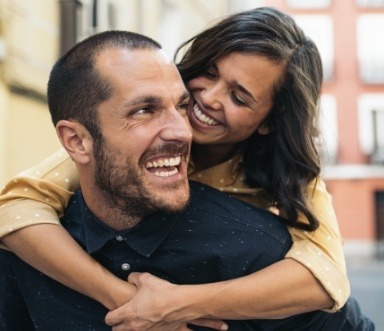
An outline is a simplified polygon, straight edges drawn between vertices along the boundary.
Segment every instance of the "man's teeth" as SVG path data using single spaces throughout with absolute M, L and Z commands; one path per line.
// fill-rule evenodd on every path
M 146 163 L 146 168 L 148 169 L 161 167 L 159 168 L 170 167 L 174 167 L 172 170 L 168 171 L 164 171 L 164 169 L 160 170 L 156 170 L 154 173 L 156 176 L 165 177 L 171 176 L 178 173 L 178 169 L 177 167 L 181 162 L 181 156 L 179 156 L 172 158 L 160 159 L 156 161 Z
M 166 172 L 162 171 L 163 172 L 157 171 L 154 173 L 156 176 L 165 177 L 171 176 L 176 174 L 178 173 L 178 169 L 176 168 L 175 167 L 173 171 Z
M 194 113 L 197 119 L 203 123 L 209 125 L 213 126 L 219 124 L 219 122 L 218 122 L 212 118 L 209 117 L 202 113 L 197 104 L 195 104 L 193 108 Z
M 164 167 L 172 167 L 177 166 L 180 164 L 181 160 L 181 156 L 176 156 L 178 157 L 164 159 L 160 159 L 156 161 L 151 162 L 147 162 L 146 165 L 147 168 Z

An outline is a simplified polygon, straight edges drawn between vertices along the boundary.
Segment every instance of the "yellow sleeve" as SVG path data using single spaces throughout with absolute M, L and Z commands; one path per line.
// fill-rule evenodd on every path
M 350 285 L 347 276 L 345 259 L 343 249 L 343 242 L 335 214 L 332 204 L 332 199 L 326 188 L 325 184 L 322 180 L 318 179 L 309 184 L 308 188 L 309 204 L 312 210 L 318 218 L 320 225 L 316 231 L 312 232 L 289 228 L 293 241 L 292 247 L 285 258 L 292 258 L 307 267 L 319 281 L 335 302 L 334 307 L 327 311 L 334 312 L 341 308 L 345 303 L 350 294 Z
M 13 231 L 35 224 L 50 223 L 59 224 L 59 219 L 63 214 L 65 208 L 74 191 L 79 188 L 78 176 L 76 167 L 65 150 L 61 149 L 38 165 L 27 170 L 19 174 L 8 183 L 3 190 L 0 197 L 0 238 L 8 234 Z

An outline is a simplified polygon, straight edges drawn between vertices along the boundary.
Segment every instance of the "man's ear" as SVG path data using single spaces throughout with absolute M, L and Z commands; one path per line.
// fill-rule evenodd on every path
M 90 158 L 92 154 L 92 138 L 88 130 L 82 125 L 78 122 L 73 120 L 60 120 L 56 125 L 56 131 L 61 143 L 66 150 L 74 161 L 81 164 L 86 164 L 90 162 Z

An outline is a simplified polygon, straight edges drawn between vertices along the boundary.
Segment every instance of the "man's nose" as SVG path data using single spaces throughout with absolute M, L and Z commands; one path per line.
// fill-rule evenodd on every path
M 168 114 L 164 118 L 163 129 L 161 133 L 161 138 L 166 141 L 179 141 L 185 143 L 192 143 L 192 132 L 187 115 L 180 114 L 178 110 L 174 109 L 166 112 Z

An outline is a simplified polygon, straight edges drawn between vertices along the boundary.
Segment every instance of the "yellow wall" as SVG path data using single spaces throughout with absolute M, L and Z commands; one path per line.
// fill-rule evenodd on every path
M 0 184 L 4 184 L 12 176 L 28 167 L 37 163 L 60 147 L 60 144 L 58 140 L 48 112 L 46 104 L 40 101 L 12 93 L 0 88 L 1 98 L 0 104 L 1 110 L 0 114 L 1 146 L 1 152 L 0 157 L 1 161 L 0 174 Z
M 7 156 L 8 143 L 7 138 L 7 132 L 6 128 L 8 124 L 8 118 L 7 120 L 8 112 L 6 111 L 7 107 L 7 101 L 8 97 L 6 88 L 4 84 L 3 85 L 0 80 L 0 185 L 3 184 L 7 169 L 7 165 L 8 165 L 6 156 Z
M 18 0 L 1 0 L 0 5 L 0 37 L 5 47 L 4 57 L 0 61 L 1 76 L 0 81 L 0 186 L 4 185 L 9 178 L 28 167 L 37 163 L 57 149 L 59 145 L 47 108 L 46 102 L 32 97 L 10 91 L 9 86 L 16 86 L 20 89 L 32 91 L 44 96 L 50 68 L 58 56 L 59 18 L 59 1 L 53 0 L 36 0 L 32 1 Z

